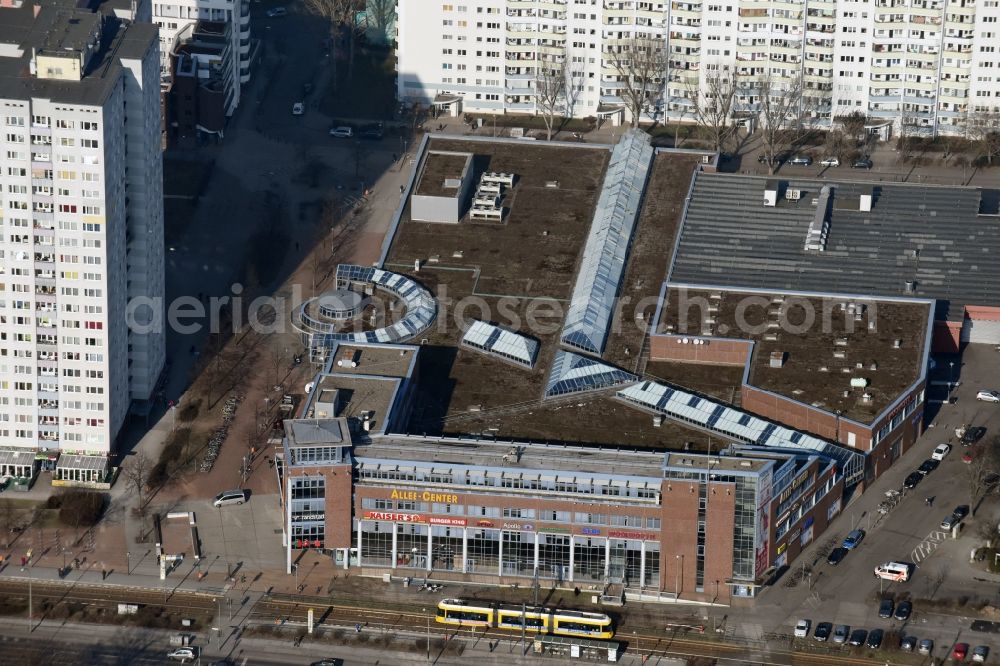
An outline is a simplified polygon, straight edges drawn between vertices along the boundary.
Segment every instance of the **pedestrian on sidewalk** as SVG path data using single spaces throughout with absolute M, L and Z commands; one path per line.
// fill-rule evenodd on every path
M 404 185 L 400 185 L 399 187 L 401 196 L 403 194 L 405 190 L 405 186 Z

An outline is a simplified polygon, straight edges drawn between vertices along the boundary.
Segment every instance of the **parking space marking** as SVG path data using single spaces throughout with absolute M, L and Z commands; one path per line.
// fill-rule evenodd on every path
M 939 530 L 932 530 L 923 541 L 914 548 L 911 554 L 914 563 L 918 564 L 923 560 L 930 556 L 935 551 L 942 541 L 948 537 L 949 533 Z

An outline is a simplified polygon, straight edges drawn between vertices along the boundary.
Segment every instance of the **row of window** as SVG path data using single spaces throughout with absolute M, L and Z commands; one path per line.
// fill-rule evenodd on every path
M 418 482 L 455 485 L 470 487 L 488 487 L 560 492 L 612 497 L 625 497 L 657 500 L 659 496 L 659 489 L 642 486 L 615 485 L 595 479 L 580 479 L 569 481 L 540 478 L 524 478 L 520 476 L 501 476 L 472 473 L 438 474 L 410 469 L 393 470 L 362 467 L 358 476 L 363 480 L 381 480 Z
M 56 128 L 73 130 L 77 129 L 85 131 L 95 131 L 99 130 L 99 123 L 90 121 L 77 121 L 62 119 L 58 119 L 55 124 Z M 32 126 L 39 127 L 48 127 L 52 124 L 49 116 L 32 115 L 31 120 Z M 25 116 L 7 116 L 5 119 L 5 125 L 14 127 L 25 127 Z

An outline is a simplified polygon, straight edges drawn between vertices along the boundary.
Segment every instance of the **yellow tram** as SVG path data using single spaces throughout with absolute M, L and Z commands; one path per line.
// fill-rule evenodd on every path
M 436 622 L 443 624 L 473 627 L 487 627 L 515 631 L 523 631 L 540 634 L 578 637 L 594 639 L 611 639 L 614 635 L 613 623 L 609 616 L 602 613 L 535 607 L 522 608 L 518 606 L 484 602 L 469 602 L 459 599 L 444 599 L 438 603 Z

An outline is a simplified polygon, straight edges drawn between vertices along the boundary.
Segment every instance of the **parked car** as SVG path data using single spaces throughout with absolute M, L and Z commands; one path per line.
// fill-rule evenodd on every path
M 819 622 L 816 627 L 813 635 L 815 640 L 822 642 L 826 642 L 828 640 L 832 630 L 832 624 L 828 622 Z
M 247 499 L 247 494 L 245 490 L 239 489 L 235 489 L 221 492 L 213 499 L 213 507 L 221 507 L 233 504 L 240 505 L 244 503 Z
M 868 634 L 868 638 L 866 642 L 866 646 L 871 649 L 877 649 L 881 647 L 884 637 L 884 631 L 881 629 L 874 629 Z
M 292 107 L 292 115 L 296 116 L 300 116 L 304 114 L 305 106 L 304 108 L 304 103 L 300 101 L 301 102 L 295 102 Z
M 382 140 L 384 132 L 382 123 L 369 125 L 362 128 L 360 134 L 361 138 L 372 140 Z
M 935 470 L 939 465 L 940 461 L 932 458 L 926 460 L 917 468 L 917 472 L 925 475 Z
M 982 390 L 977 393 L 976 399 L 979 401 L 983 401 L 996 403 L 1000 402 L 1000 392 L 992 390 Z
M 986 434 L 986 428 L 981 426 L 977 426 L 966 429 L 965 433 L 961 437 L 960 441 L 963 446 L 969 446 L 980 440 Z
M 827 157 L 821 161 L 821 165 L 825 167 L 840 167 L 840 160 L 836 157 Z
M 924 475 L 919 472 L 913 472 L 904 479 L 904 487 L 908 489 L 912 489 L 922 480 Z
M 931 459 L 941 461 L 945 458 L 952 448 L 950 444 L 942 443 L 937 446 L 931 454 Z
M 811 621 L 807 619 L 800 619 L 796 624 L 794 628 L 794 637 L 799 638 L 804 638 L 808 636 L 811 625 Z
M 919 653 L 924 655 L 928 655 L 933 651 L 934 643 L 933 639 L 923 639 L 919 641 L 917 648 Z
M 813 161 L 811 157 L 807 156 L 796 156 L 789 160 L 789 164 L 793 165 L 802 166 L 810 166 Z
M 837 547 L 832 550 L 828 556 L 827 561 L 828 564 L 835 566 L 841 562 L 848 553 L 848 549 L 841 547 Z
M 969 505 L 959 505 L 953 510 L 952 515 L 959 520 L 963 519 L 969 515 L 970 508 Z
M 351 138 L 353 135 L 353 128 L 346 126 L 340 126 L 329 129 L 329 136 L 337 138 Z
M 842 644 L 846 642 L 850 633 L 850 627 L 847 625 L 837 625 L 834 630 L 833 635 L 833 642 L 835 643 Z
M 987 661 L 990 652 L 989 647 L 984 645 L 981 645 L 974 648 L 972 654 L 972 661 L 978 663 L 983 663 Z
M 856 159 L 852 164 L 852 168 L 861 169 L 870 169 L 873 167 L 873 163 L 870 159 L 866 158 Z
M 848 643 L 853 646 L 860 646 L 864 644 L 867 638 L 868 632 L 864 629 L 855 629 L 850 635 Z
M 287 9 L 284 7 L 275 7 L 270 9 L 265 12 L 265 16 L 269 18 L 283 17 L 287 15 Z
M 198 658 L 195 648 L 189 647 L 179 647 L 167 653 L 167 658 L 171 660 L 180 661 L 193 661 Z
M 907 600 L 903 600 L 897 605 L 893 617 L 899 621 L 904 621 L 908 620 L 912 612 L 912 603 Z
M 950 514 L 940 523 L 941 530 L 942 529 L 951 531 L 950 530 L 961 520 L 955 516 Z
M 960 662 L 965 660 L 968 654 L 969 648 L 969 643 L 956 643 L 953 648 L 951 658 L 955 661 Z
M 915 648 L 917 644 L 918 640 L 915 636 L 905 636 L 901 638 L 900 643 L 899 649 L 903 651 L 912 652 Z
M 879 607 L 879 617 L 886 619 L 892 617 L 894 609 L 894 603 L 892 599 L 888 598 L 885 598 L 881 600 Z
M 864 530 L 857 529 L 850 532 L 844 540 L 842 546 L 844 548 L 848 550 L 852 550 L 858 546 L 864 538 L 865 534 Z
M 786 156 L 779 154 L 775 154 L 769 162 L 773 165 L 780 165 L 786 158 Z M 768 164 L 768 158 L 766 154 L 760 154 L 757 159 L 759 163 L 764 164 Z

